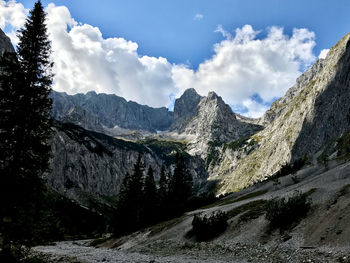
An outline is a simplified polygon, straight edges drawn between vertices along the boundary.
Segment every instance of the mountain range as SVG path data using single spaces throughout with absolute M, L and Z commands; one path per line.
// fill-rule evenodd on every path
M 207 213 L 221 209 L 232 212 L 244 205 L 252 205 L 246 200 L 264 202 L 269 198 L 288 196 L 296 190 L 309 193 L 316 206 L 310 220 L 290 233 L 296 235 L 283 237 L 294 244 L 324 244 L 326 239 L 334 245 L 349 244 L 345 234 L 349 231 L 331 230 L 336 226 L 348 229 L 343 217 L 348 218 L 348 199 L 350 143 L 350 33 L 333 46 L 325 59 L 319 59 L 296 80 L 296 84 L 289 89 L 283 97 L 275 101 L 264 115 L 256 120 L 234 113 L 218 94 L 211 92 L 202 97 L 193 89 L 188 89 L 175 101 L 173 113 L 166 108 L 154 108 L 129 101 L 115 95 L 89 93 L 72 95 L 60 92 L 52 91 L 50 95 L 53 101 L 52 115 L 55 120 L 52 128 L 54 132 L 50 142 L 52 150 L 51 171 L 44 175 L 49 185 L 55 190 L 89 208 L 92 201 L 112 205 L 106 200 L 118 194 L 123 178 L 130 171 L 140 154 L 146 168 L 149 164 L 154 168 L 156 181 L 159 180 L 161 165 L 168 171 L 174 169 L 174 157 L 176 152 L 181 152 L 185 157 L 186 164 L 198 192 L 203 193 L 214 191 L 216 195 L 232 193 L 227 198 L 211 207 L 197 212 Z M 225 240 L 235 239 L 253 242 L 255 236 L 269 244 L 282 243 L 273 237 L 266 238 L 266 223 L 259 214 L 244 225 L 235 219 L 231 222 L 241 226 L 240 230 L 234 229 L 237 236 L 220 240 L 220 246 L 225 246 Z M 176 229 L 187 229 L 191 221 L 188 213 L 178 225 L 171 225 L 158 235 L 153 236 L 150 240 L 157 241 L 162 239 L 183 241 L 183 237 L 175 236 Z M 0 31 L 0 53 L 13 50 L 10 40 Z M 144 249 L 148 246 L 156 250 L 140 236 L 135 242 Z M 300 163 L 304 164 L 297 170 L 290 171 L 280 180 L 287 167 L 294 167 Z M 336 215 L 337 219 L 322 220 L 324 213 Z M 318 222 L 320 229 L 315 229 L 312 222 Z M 249 207 L 246 214 L 252 213 Z M 248 230 L 247 225 L 255 230 Z
M 337 139 L 349 129 L 350 110 L 347 91 L 349 87 L 348 72 L 348 38 L 348 34 L 330 51 L 326 59 L 320 59 L 309 69 L 297 79 L 296 84 L 287 91 L 286 95 L 273 103 L 268 111 L 259 119 L 244 118 L 232 111 L 231 107 L 224 102 L 222 98 L 212 91 L 205 97 L 200 96 L 194 89 L 187 89 L 182 96 L 175 101 L 174 113 L 165 108 L 153 108 L 128 101 L 115 95 L 99 94 L 92 92 L 85 94 L 69 95 L 53 91 L 51 95 L 53 102 L 53 117 L 59 121 L 73 123 L 91 131 L 104 133 L 115 137 L 135 140 L 149 138 L 155 138 L 159 140 L 169 140 L 180 141 L 186 145 L 186 151 L 192 156 L 199 156 L 206 164 L 209 180 L 218 178 L 221 182 L 218 194 L 238 190 L 265 179 L 277 172 L 285 163 L 292 163 L 300 158 L 314 159 L 316 154 L 322 150 L 328 141 Z M 229 147 L 240 141 L 240 145 L 233 147 Z
M 105 134 L 120 139 L 136 141 L 150 138 L 162 141 L 171 141 L 182 143 L 186 152 L 194 158 L 200 158 L 205 165 L 206 175 L 198 176 L 221 181 L 218 193 L 225 193 L 242 189 L 258 181 L 264 180 L 278 171 L 284 164 L 293 162 L 302 158 L 310 160 L 317 158 L 329 141 L 334 141 L 349 130 L 350 111 L 349 96 L 349 48 L 347 35 L 331 49 L 326 59 L 320 59 L 309 69 L 296 80 L 296 84 L 287 91 L 286 95 L 273 103 L 268 111 L 260 119 L 249 119 L 234 113 L 229 105 L 225 104 L 222 98 L 212 91 L 205 97 L 201 96 L 193 89 L 187 89 L 180 98 L 176 99 L 173 112 L 165 108 L 154 108 L 124 99 L 116 95 L 98 94 L 92 91 L 85 94 L 70 95 L 60 92 L 52 91 L 50 96 L 53 102 L 52 115 L 58 122 L 75 124 L 88 131 Z M 96 177 L 106 173 L 97 169 L 88 176 L 82 174 L 90 170 L 92 166 L 100 166 L 99 161 L 110 163 L 100 156 L 97 162 L 90 161 L 80 167 L 71 168 L 71 172 L 87 178 Z M 0 38 L 1 52 L 14 50 L 8 38 L 2 33 Z M 53 142 L 58 152 L 62 153 L 62 149 L 57 148 L 63 137 L 57 133 Z M 53 170 L 64 170 L 61 163 L 53 162 Z M 77 148 L 66 153 L 73 154 L 86 150 Z M 126 172 L 119 164 L 115 164 L 121 173 Z M 74 143 L 66 141 L 61 147 L 65 147 Z M 72 182 L 80 186 L 79 179 Z M 136 159 L 132 156 L 128 165 Z M 114 191 L 119 187 L 113 186 Z M 108 194 L 113 190 L 107 190 Z M 118 178 L 123 176 L 118 174 Z

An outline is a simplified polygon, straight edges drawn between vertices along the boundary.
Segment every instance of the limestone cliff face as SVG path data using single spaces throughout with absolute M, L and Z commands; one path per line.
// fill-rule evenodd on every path
M 262 122 L 267 125 L 265 129 L 251 137 L 255 148 L 245 158 L 240 159 L 233 168 L 228 157 L 224 157 L 218 168 L 222 179 L 221 192 L 227 192 L 243 188 L 267 177 L 279 170 L 283 164 L 287 163 L 306 156 L 310 158 L 323 148 L 328 140 L 339 137 L 350 128 L 350 46 L 349 42 L 350 34 L 348 34 L 332 48 L 324 61 L 320 60 L 308 71 L 298 79 L 297 84 L 290 89 L 284 97 L 272 105 L 270 110 L 264 117 Z
M 298 95 L 301 90 L 310 82 L 316 78 L 322 69 L 324 64 L 324 59 L 318 59 L 312 66 L 299 77 L 298 77 L 294 86 L 289 89 L 283 97 L 273 102 L 270 108 L 258 121 L 259 124 L 266 126 L 272 122 L 279 114 L 282 111 L 286 108 L 291 100 Z
M 51 96 L 53 100 L 53 105 L 52 114 L 55 119 L 60 120 L 70 120 L 79 125 L 83 123 L 85 128 L 91 128 L 96 131 L 94 127 L 98 129 L 102 127 L 106 127 L 105 131 L 110 133 L 112 128 L 116 126 L 127 129 L 136 130 L 142 130 L 151 132 L 155 132 L 158 130 L 164 130 L 169 128 L 173 122 L 173 113 L 169 111 L 165 107 L 161 108 L 153 108 L 130 101 L 127 101 L 123 98 L 110 94 L 97 94 L 94 92 L 89 92 L 85 94 L 68 95 L 63 93 L 52 91 Z M 74 119 L 70 116 L 73 111 L 75 114 Z M 91 119 L 94 123 L 89 123 Z
M 198 113 L 198 106 L 202 98 L 193 88 L 191 89 L 187 89 L 180 98 L 176 99 L 174 107 L 174 122 L 170 128 L 170 130 L 176 131 L 180 133 L 184 132 L 184 131 L 189 123 Z
M 50 186 L 69 197 L 79 201 L 79 193 L 89 194 L 93 196 L 114 196 L 118 194 L 123 179 L 126 173 L 131 171 L 140 153 L 146 169 L 150 164 L 155 171 L 155 178 L 158 179 L 161 166 L 164 164 L 167 170 L 172 169 L 171 162 L 167 162 L 163 157 L 169 157 L 165 153 L 161 156 L 156 152 L 152 146 L 145 146 L 141 143 L 136 143 L 115 139 L 104 134 L 88 131 L 79 126 L 71 124 L 56 122 L 54 128 L 54 134 L 50 142 L 52 150 L 51 171 L 45 175 L 45 177 Z M 203 162 L 200 158 L 190 157 L 187 162 L 189 170 L 193 178 L 195 184 L 199 184 L 206 181 L 207 174 L 204 168 Z
M 207 158 L 209 144 L 214 142 L 219 144 L 236 140 L 244 136 L 250 136 L 262 128 L 261 126 L 249 123 L 237 118 L 235 114 L 232 111 L 231 107 L 224 102 L 223 99 L 214 92 L 209 92 L 206 97 L 200 97 L 193 89 L 185 92 L 186 100 L 182 97 L 176 101 L 175 105 L 174 112 L 183 112 L 187 110 L 184 106 L 184 101 L 192 102 L 192 108 L 186 116 L 186 121 L 179 124 L 182 118 L 178 118 L 175 122 L 181 128 L 177 130 L 178 133 L 182 133 L 189 136 L 191 139 L 188 145 L 188 152 L 193 155 L 198 155 L 205 159 Z

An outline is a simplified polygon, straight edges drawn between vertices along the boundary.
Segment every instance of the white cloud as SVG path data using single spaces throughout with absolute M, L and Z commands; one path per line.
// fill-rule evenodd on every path
M 6 1 L 0 0 L 0 27 L 3 31 L 7 25 L 11 27 L 10 31 L 6 31 L 7 35 L 11 38 L 12 43 L 16 44 L 18 43 L 18 39 L 16 35 L 16 29 L 20 28 L 24 23 L 27 15 L 28 14 L 28 10 L 24 8 L 23 4 L 18 3 L 17 4 L 15 0 Z
M 219 24 L 214 32 L 216 32 L 221 33 L 224 38 L 228 39 L 232 39 L 232 37 L 231 33 L 227 32 L 229 31 L 224 30 L 221 24 Z
M 197 70 L 193 70 L 185 65 L 178 65 L 169 63 L 166 58 L 158 57 L 142 56 L 138 55 L 138 44 L 121 38 L 105 38 L 97 27 L 75 21 L 66 7 L 51 4 L 47 7 L 48 19 L 47 23 L 49 35 L 52 42 L 55 75 L 53 88 L 60 91 L 65 91 L 70 94 L 95 90 L 96 92 L 113 93 L 134 101 L 152 106 L 160 106 L 171 105 L 170 97 L 174 95 L 179 97 L 186 88 L 195 88 L 201 95 L 205 95 L 210 91 L 216 91 L 225 101 L 236 109 L 243 109 L 246 115 L 255 117 L 262 113 L 267 108 L 267 104 L 277 97 L 283 96 L 287 89 L 292 86 L 302 70 L 309 66 L 315 59 L 312 50 L 315 44 L 315 34 L 306 29 L 294 29 L 291 37 L 283 33 L 283 28 L 273 27 L 267 29 L 267 35 L 263 38 L 259 38 L 260 31 L 256 31 L 249 25 L 236 29 L 234 35 L 219 26 L 216 31 L 222 33 L 225 39 L 214 45 L 214 56 L 200 64 Z M 12 1 L 8 3 L 0 0 L 0 14 L 5 14 L 1 15 L 0 26 L 8 24 L 16 28 L 20 27 L 27 12 L 22 5 Z M 258 101 L 251 98 L 258 95 Z M 20 21 L 13 18 L 21 17 Z
M 193 19 L 196 20 L 201 20 L 205 17 L 203 16 L 205 15 L 199 13 L 195 14 Z
M 173 90 L 174 85 L 171 75 L 171 64 L 164 58 L 158 58 L 145 56 L 140 57 L 137 52 L 138 47 L 137 43 L 120 38 L 110 38 L 104 39 L 99 29 L 90 25 L 77 23 L 71 16 L 68 9 L 62 6 L 58 7 L 51 3 L 47 8 L 48 16 L 48 30 L 52 40 L 53 58 L 55 62 L 54 71 L 56 75 L 53 88 L 59 91 L 65 91 L 71 94 L 79 92 L 86 92 L 93 90 L 99 93 L 113 93 L 131 100 L 157 107 L 169 104 L 169 95 Z
M 252 103 L 248 103 L 252 96 L 257 95 L 262 99 L 261 106 L 266 108 L 266 103 L 270 102 L 277 97 L 283 96 L 287 89 L 293 85 L 297 77 L 301 74 L 300 69 L 308 67 L 315 59 L 312 50 L 315 44 L 315 34 L 305 29 L 294 29 L 291 38 L 283 33 L 283 28 L 275 27 L 268 28 L 268 36 L 262 39 L 257 39 L 258 31 L 255 31 L 249 24 L 238 30 L 237 28 L 235 37 L 231 36 L 228 32 L 219 27 L 217 31 L 222 32 L 226 39 L 215 45 L 214 50 L 215 53 L 212 58 L 200 64 L 197 71 L 182 67 L 173 67 L 174 80 L 181 92 L 187 88 L 194 87 L 201 95 L 205 95 L 210 91 L 214 91 L 221 95 L 227 102 L 235 108 L 245 107 L 248 111 L 246 115 L 257 116 L 256 104 Z
M 256 118 L 262 116 L 266 111 L 269 107 L 268 106 L 257 102 L 249 98 L 249 99 L 244 100 L 242 103 L 243 107 L 248 110 L 244 115 L 249 117 Z
M 330 49 L 325 49 L 321 50 L 321 51 L 318 58 L 323 59 L 325 59 Z

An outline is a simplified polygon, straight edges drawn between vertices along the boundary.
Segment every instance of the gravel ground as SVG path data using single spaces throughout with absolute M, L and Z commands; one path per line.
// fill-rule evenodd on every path
M 153 255 L 148 253 L 130 252 L 113 249 L 97 248 L 85 246 L 84 241 L 72 242 L 59 242 L 51 246 L 45 246 L 35 247 L 33 251 L 41 253 L 50 263 L 62 262 L 71 263 L 117 262 L 123 262 L 128 263 L 132 262 L 136 263 L 147 262 L 151 263 L 162 262 L 175 263 L 179 262 L 183 263 L 188 262 L 194 263 L 205 262 L 215 262 L 220 263 L 229 261 L 217 260 L 212 258 L 208 259 L 201 257 L 199 258 L 194 255 L 186 255 L 182 254 L 176 255 Z M 234 261 L 230 260 L 229 262 L 237 263 L 242 262 L 242 263 L 249 262 L 244 260 Z
M 86 241 L 76 241 L 72 242 L 69 241 L 65 242 L 59 242 L 51 246 L 43 246 L 34 248 L 35 253 L 42 253 L 48 262 L 53 263 L 63 262 L 68 263 L 120 262 L 132 262 L 139 263 L 143 262 L 154 263 L 158 262 L 179 263 L 194 263 L 205 262 L 221 263 L 225 262 L 240 263 L 250 262 L 275 263 L 293 262 L 298 263 L 306 262 L 321 263 L 346 263 L 350 262 L 350 248 L 345 248 L 336 250 L 329 248 L 301 248 L 297 250 L 290 250 L 278 247 L 272 248 L 266 248 L 261 245 L 236 244 L 231 247 L 224 247 L 209 243 L 199 243 L 195 245 L 183 244 L 180 246 L 174 246 L 174 244 L 163 244 L 157 243 L 141 252 L 136 252 L 122 251 L 114 249 L 96 248 L 86 246 Z M 176 255 L 168 255 L 171 249 Z M 165 246 L 168 248 L 159 252 Z M 151 247 L 157 247 L 154 251 Z
M 278 196 L 289 196 L 296 190 L 306 192 L 315 189 L 311 196 L 313 207 L 307 218 L 284 235 L 266 232 L 268 222 L 263 215 L 244 223 L 239 223 L 237 218 L 231 219 L 228 229 L 221 235 L 212 241 L 198 243 L 185 238 L 186 232 L 191 228 L 192 214 L 199 211 L 192 212 L 182 217 L 161 225 L 132 234 L 119 240 L 112 240 L 100 245 L 100 248 L 89 247 L 87 241 L 58 242 L 54 245 L 33 248 L 38 253 L 42 253 L 49 263 L 64 262 L 68 263 L 107 262 L 164 262 L 175 263 L 224 262 L 283 263 L 287 262 L 298 263 L 350 263 L 350 190 L 341 190 L 346 186 L 350 186 L 350 162 L 332 165 L 326 169 L 318 167 L 309 167 L 300 171 L 295 176 L 298 180 L 297 184 L 288 176 L 279 179 L 278 185 L 273 182 L 267 182 L 252 187 L 230 197 L 232 200 L 249 192 L 254 192 L 260 190 L 269 190 L 266 194 L 238 202 L 229 202 L 222 206 L 216 206 L 203 211 L 208 213 L 217 210 L 229 210 L 257 199 L 268 199 Z

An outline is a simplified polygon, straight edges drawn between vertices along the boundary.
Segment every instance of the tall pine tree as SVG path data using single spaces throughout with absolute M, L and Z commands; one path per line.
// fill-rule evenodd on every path
M 177 152 L 175 159 L 175 166 L 174 173 L 169 182 L 169 202 L 172 209 L 171 214 L 173 216 L 177 216 L 181 214 L 186 210 L 189 200 L 193 193 L 193 189 L 192 178 L 187 170 L 184 159 L 183 155 Z
M 142 210 L 143 211 L 142 216 L 142 224 L 145 225 L 149 225 L 159 220 L 159 214 L 158 205 L 159 201 L 157 193 L 157 190 L 154 178 L 152 166 L 149 166 L 147 174 L 145 178 L 144 183 L 142 195 L 142 201 L 143 205 Z
M 143 169 L 144 171 L 143 165 L 140 153 L 133 169 L 132 175 L 127 173 L 123 181 L 119 195 L 117 209 L 114 221 L 114 234 L 117 236 L 124 234 L 126 234 L 138 229 L 142 225 L 141 218 L 141 197 L 142 185 Z
M 29 168 L 39 174 L 48 169 L 50 146 L 47 144 L 51 134 L 51 118 L 50 114 L 52 102 L 49 96 L 51 91 L 52 77 L 52 68 L 53 64 L 50 60 L 51 47 L 48 38 L 45 20 L 46 15 L 40 0 L 35 3 L 34 7 L 30 12 L 23 29 L 19 30 L 19 43 L 17 49 L 18 57 L 20 65 L 25 77 L 26 89 L 23 95 L 23 102 L 22 106 L 27 113 L 23 116 L 23 134 L 19 139 L 23 149 L 17 154 L 22 158 L 29 160 L 28 152 L 30 154 L 30 162 L 33 166 Z
M 158 195 L 159 199 L 159 210 L 160 218 L 162 219 L 166 219 L 168 218 L 169 210 L 168 191 L 168 178 L 167 178 L 164 165 L 161 168 L 159 183 Z
M 0 62 L 0 111 L 1 115 L 0 126 L 0 143 L 1 153 L 0 164 L 1 218 L 4 237 L 3 245 L 6 251 L 7 242 L 16 242 L 31 241 L 33 235 L 32 231 L 35 224 L 38 208 L 44 188 L 44 184 L 41 178 L 42 173 L 48 170 L 48 165 L 50 149 L 48 142 L 51 132 L 51 124 L 50 111 L 51 101 L 48 97 L 52 80 L 51 68 L 52 64 L 49 59 L 50 51 L 50 43 L 47 38 L 45 22 L 45 14 L 39 0 L 30 12 L 23 29 L 19 31 L 19 38 L 18 55 L 5 53 Z

